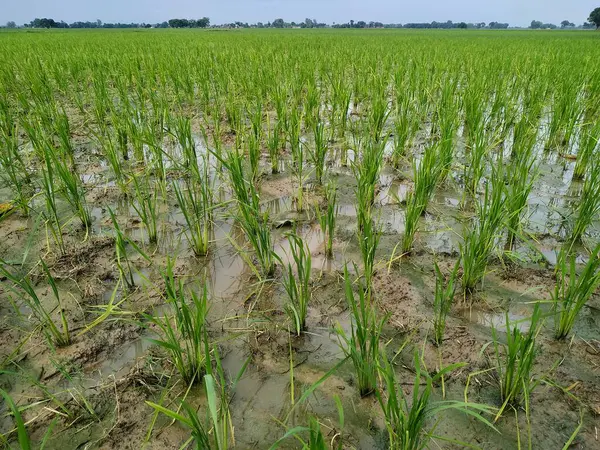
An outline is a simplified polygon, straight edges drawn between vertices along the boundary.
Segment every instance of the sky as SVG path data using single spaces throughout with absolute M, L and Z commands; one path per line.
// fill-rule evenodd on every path
M 238 21 L 251 23 L 272 21 L 277 18 L 299 22 L 309 18 L 328 23 L 344 23 L 351 20 L 378 21 L 386 23 L 397 23 L 443 21 L 451 20 L 455 22 L 507 22 L 512 26 L 524 26 L 535 20 L 559 24 L 563 19 L 579 24 L 583 23 L 594 8 L 600 6 L 600 0 L 395 0 L 170 0 L 0 0 L 0 24 L 11 20 L 20 24 L 27 23 L 37 17 L 46 17 L 68 22 L 101 20 L 105 22 L 136 22 L 155 23 L 174 18 L 192 18 L 209 17 L 212 24 L 228 23 Z

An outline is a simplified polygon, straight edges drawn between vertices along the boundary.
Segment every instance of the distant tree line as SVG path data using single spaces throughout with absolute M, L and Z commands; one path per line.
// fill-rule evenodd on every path
M 49 18 L 37 18 L 23 26 L 27 28 L 206 28 L 211 26 L 209 17 L 204 17 L 200 19 L 186 19 L 176 18 L 156 24 L 138 23 L 104 23 L 100 20 L 83 22 L 79 21 L 69 24 L 63 21 L 59 21 Z M 433 22 L 397 24 L 393 23 L 385 24 L 381 22 L 373 21 L 368 22 L 351 20 L 347 23 L 330 25 L 334 28 L 404 28 L 427 29 L 465 29 L 469 28 L 484 29 L 508 29 L 510 24 L 492 21 L 488 23 L 482 22 L 477 23 L 453 22 L 449 20 L 445 22 L 431 21 Z M 286 22 L 280 17 L 271 22 L 251 24 L 238 21 L 217 26 L 223 28 L 325 28 L 331 26 L 313 19 L 307 18 L 302 22 Z M 593 28 L 600 28 L 600 8 L 596 8 L 590 15 L 587 22 L 582 25 L 578 26 L 568 20 L 561 21 L 560 29 L 582 28 L 586 29 Z M 556 29 L 560 26 L 550 23 L 544 23 L 534 19 L 530 24 L 529 29 Z M 13 21 L 8 21 L 4 27 L 9 28 L 17 28 L 17 24 Z

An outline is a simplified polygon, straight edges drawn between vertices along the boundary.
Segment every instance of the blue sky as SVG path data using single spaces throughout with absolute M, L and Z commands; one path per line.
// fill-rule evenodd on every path
M 330 23 L 335 22 L 340 23 L 347 22 L 351 19 L 392 23 L 443 21 L 448 20 L 474 22 L 508 22 L 512 25 L 528 25 L 533 19 L 548 22 L 558 23 L 565 19 L 579 24 L 583 23 L 594 8 L 600 6 L 600 0 L 393 0 L 170 0 L 0 0 L 0 24 L 13 19 L 19 24 L 31 21 L 34 17 L 48 17 L 69 22 L 80 20 L 86 21 L 99 19 L 105 22 L 141 22 L 154 23 L 176 17 L 191 18 L 210 17 L 213 24 L 237 21 L 247 22 L 270 21 L 280 17 L 288 21 L 302 21 L 307 17 Z

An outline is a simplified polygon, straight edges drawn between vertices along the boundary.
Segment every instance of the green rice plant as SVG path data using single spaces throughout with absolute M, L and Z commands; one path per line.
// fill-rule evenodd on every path
M 66 250 L 62 233 L 62 223 L 59 215 L 56 191 L 57 184 L 54 177 L 54 168 L 49 151 L 45 151 L 45 165 L 42 169 L 42 191 L 44 195 L 45 205 L 45 210 L 43 214 L 47 227 L 50 231 L 61 254 L 65 254 Z
M 576 162 L 573 175 L 575 179 L 584 179 L 587 170 L 592 160 L 597 153 L 597 148 L 600 141 L 600 120 L 598 120 L 592 124 L 585 124 L 581 126 L 579 138 L 579 145 Z
M 61 296 L 60 295 L 54 279 L 44 261 L 40 259 L 40 264 L 43 270 L 46 281 L 51 289 L 57 304 L 52 310 L 48 310 L 42 303 L 29 276 L 29 275 L 20 276 L 8 269 L 9 265 L 5 261 L 0 261 L 0 273 L 12 283 L 11 290 L 23 300 L 41 326 L 43 332 L 50 343 L 60 347 L 68 346 L 71 342 L 71 337 L 65 312 L 62 306 Z M 58 325 L 52 317 L 53 311 L 57 311 L 59 318 Z
M 248 132 L 246 135 L 246 142 L 248 150 L 248 157 L 250 164 L 250 168 L 251 172 L 252 180 L 257 180 L 260 174 L 260 170 L 259 163 L 260 165 L 261 147 L 261 138 L 259 135 L 258 137 L 252 132 Z
M 402 244 L 402 253 L 409 254 L 412 249 L 416 232 L 418 231 L 420 218 L 422 217 L 432 196 L 438 181 L 443 172 L 443 168 L 440 164 L 438 146 L 432 146 L 426 150 L 420 163 L 413 159 L 413 168 L 414 190 L 409 192 L 406 199 L 405 220 L 405 229 Z
M 482 123 L 479 127 L 470 131 L 471 144 L 467 152 L 467 160 L 464 167 L 465 195 L 469 194 L 474 196 L 478 192 L 480 183 L 485 173 L 486 167 L 486 161 L 490 150 L 493 146 L 493 139 L 486 130 L 485 123 Z
M 573 212 L 574 218 L 572 228 L 570 234 L 567 239 L 571 246 L 581 241 L 582 238 L 591 224 L 597 219 L 600 212 L 600 161 L 594 159 L 590 165 L 588 175 L 585 179 L 580 200 L 577 209 Z
M 526 403 L 533 386 L 532 371 L 536 355 L 536 339 L 541 329 L 541 311 L 537 303 L 531 318 L 528 332 L 522 332 L 517 325 L 512 327 L 507 312 L 506 317 L 506 344 L 500 344 L 496 328 L 492 327 L 492 344 L 500 390 L 501 399 L 503 403 L 495 418 L 500 417 L 507 406 L 519 406 L 525 399 Z
M 447 316 L 452 306 L 456 289 L 458 271 L 460 267 L 460 260 L 458 260 L 455 265 L 453 270 L 448 278 L 444 277 L 437 263 L 434 263 L 436 278 L 436 282 L 433 307 L 434 311 L 433 327 L 434 329 L 434 341 L 437 346 L 442 344 L 444 336 Z
M 84 227 L 88 230 L 92 223 L 91 214 L 85 198 L 85 189 L 81 178 L 77 172 L 73 164 L 68 160 L 59 156 L 52 152 L 48 158 L 52 158 L 52 163 L 60 181 L 60 188 L 64 198 L 70 205 Z
M 282 141 L 281 136 L 281 127 L 278 121 L 271 127 L 269 115 L 267 115 L 267 144 L 271 165 L 271 172 L 275 174 L 279 173 L 279 169 L 281 152 Z
M 177 285 L 173 287 L 167 294 L 168 303 L 172 311 L 172 315 L 163 317 L 153 316 L 147 316 L 148 321 L 156 326 L 159 331 L 159 339 L 149 339 L 154 344 L 164 349 L 169 355 L 172 363 L 186 384 L 192 384 L 200 381 L 210 363 L 210 357 L 208 351 L 208 338 L 206 320 L 208 312 L 208 290 L 207 283 L 202 283 L 202 292 L 189 291 L 187 296 L 181 279 Z M 172 267 L 172 261 L 167 265 Z
M 196 150 L 196 145 L 192 134 L 191 121 L 188 117 L 178 117 L 173 120 L 172 126 L 173 128 L 173 133 L 181 149 L 183 158 L 183 165 L 186 171 L 193 176 L 200 177 L 200 172 L 198 164 L 198 156 Z
M 337 187 L 330 181 L 325 187 L 324 193 L 325 201 L 326 201 L 325 212 L 321 212 L 321 210 L 317 205 L 316 213 L 320 226 L 323 237 L 325 253 L 326 257 L 329 258 L 333 257 L 333 243 L 335 235 L 335 230 L 337 214 Z
M 394 132 L 393 150 L 391 158 L 393 168 L 399 168 L 402 160 L 405 156 L 408 149 L 412 144 L 420 125 L 419 116 L 416 111 L 416 107 L 414 104 L 414 99 L 409 95 L 402 95 L 397 104 L 393 122 Z
M 389 449 L 394 450 L 421 450 L 429 447 L 430 439 L 438 437 L 433 434 L 435 427 L 430 431 L 425 430 L 428 420 L 440 413 L 448 410 L 463 413 L 492 428 L 494 426 L 481 414 L 491 414 L 492 408 L 477 403 L 453 401 L 441 401 L 433 402 L 431 398 L 434 392 L 434 385 L 446 375 L 465 364 L 454 364 L 441 369 L 434 376 L 430 375 L 424 367 L 420 356 L 415 351 L 414 362 L 414 368 L 415 376 L 411 396 L 406 395 L 401 384 L 397 380 L 394 366 L 383 354 L 381 358 L 382 362 L 378 368 L 385 390 L 381 389 L 376 392 L 377 398 L 383 412 L 389 439 Z M 468 448 L 472 446 L 452 439 L 450 441 Z
M 381 236 L 381 228 L 378 220 L 374 219 L 369 208 L 367 213 L 358 214 L 359 223 L 357 236 L 363 264 L 363 274 L 365 282 L 365 287 L 367 296 L 372 299 L 372 281 L 375 274 L 375 259 Z
M 104 156 L 113 173 L 116 185 L 118 186 L 122 193 L 126 195 L 128 191 L 128 182 L 122 158 L 123 158 L 122 152 L 118 149 L 112 137 L 109 136 L 100 138 L 100 147 L 102 150 Z
M 185 190 L 183 190 L 177 182 L 173 182 L 173 188 L 180 208 L 184 217 L 187 227 L 184 231 L 187 240 L 193 251 L 196 256 L 206 256 L 209 250 L 210 240 L 213 225 L 212 220 L 213 201 L 211 189 L 209 185 L 208 174 L 204 174 L 208 176 L 201 179 L 202 180 L 185 181 Z
M 293 323 L 295 332 L 299 335 L 306 329 L 306 318 L 310 301 L 312 296 L 311 287 L 311 256 L 309 248 L 297 234 L 292 233 L 287 236 L 293 261 L 295 265 L 295 271 L 291 262 L 288 262 L 283 282 L 289 301 L 286 305 L 285 310 L 292 323 Z
M 594 293 L 600 284 L 600 245 L 597 245 L 582 272 L 578 275 L 576 269 L 576 256 L 568 254 L 568 249 L 563 248 L 562 253 L 557 259 L 557 278 L 555 288 L 552 296 L 553 304 L 553 311 L 555 318 L 555 339 L 565 339 L 570 332 L 580 311 Z
M 11 189 L 14 195 L 13 203 L 19 208 L 24 216 L 29 215 L 30 208 L 29 203 L 33 194 L 33 189 L 28 169 L 19 147 L 18 129 L 16 126 L 6 131 L 0 129 L 0 177 Z
M 148 234 L 149 242 L 154 245 L 158 240 L 158 193 L 156 187 L 151 185 L 149 179 L 145 176 L 139 177 L 133 174 L 134 188 L 134 202 L 132 202 L 132 206 L 138 215 Z
M 327 140 L 324 133 L 324 122 L 318 121 L 314 127 L 314 148 L 310 155 L 315 168 L 317 184 L 322 184 L 323 180 L 323 175 L 325 171 L 325 164 L 328 151 Z
M 345 294 L 347 302 L 351 312 L 351 333 L 349 337 L 344 330 L 338 324 L 336 331 L 341 349 L 352 362 L 358 379 L 359 392 L 362 397 L 372 394 L 377 389 L 377 369 L 380 353 L 380 339 L 383 327 L 387 320 L 387 316 L 379 318 L 370 297 L 367 293 L 367 288 L 359 279 L 358 284 L 358 292 L 354 294 L 352 277 L 349 272 L 346 264 L 344 270 Z M 356 272 L 358 268 L 354 266 Z
M 361 158 L 355 158 L 352 165 L 353 174 L 357 180 L 356 195 L 356 205 L 359 228 L 369 220 L 371 219 L 371 211 L 375 201 L 375 196 L 377 184 L 379 180 L 379 175 L 383 162 L 385 143 L 383 142 L 376 143 L 370 140 L 361 153 Z
M 528 204 L 528 199 L 539 173 L 539 167 L 535 162 L 536 159 L 531 147 L 529 150 L 517 151 L 513 148 L 513 157 L 507 173 L 506 187 L 507 191 L 506 200 L 506 207 L 507 243 L 507 248 L 512 249 L 514 244 L 515 235 L 520 234 L 523 216 Z
M 263 275 L 270 278 L 275 271 L 276 256 L 268 218 L 268 211 L 263 214 L 260 210 L 260 203 L 258 191 L 254 185 L 245 174 L 243 157 L 241 153 L 234 149 L 229 152 L 225 159 L 216 154 L 215 155 L 221 162 L 228 172 L 231 186 L 238 205 L 237 220 L 245 235 L 255 252 Z
M 488 261 L 495 247 L 501 233 L 506 214 L 505 204 L 506 200 L 503 171 L 501 165 L 493 169 L 491 182 L 486 185 L 482 204 L 478 204 L 478 214 L 472 226 L 467 228 L 468 231 L 460 248 L 463 271 L 462 283 L 465 292 L 472 292 L 483 279 L 486 272 Z

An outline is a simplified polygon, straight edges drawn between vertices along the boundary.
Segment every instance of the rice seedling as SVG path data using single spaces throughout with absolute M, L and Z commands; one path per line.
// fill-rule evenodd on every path
M 275 270 L 276 255 L 274 250 L 270 227 L 268 220 L 268 212 L 260 213 L 259 195 L 253 183 L 246 177 L 241 153 L 235 150 L 228 152 L 227 158 L 220 158 L 221 163 L 228 171 L 231 186 L 237 201 L 238 207 L 237 220 L 245 235 L 254 250 L 264 276 L 271 277 Z
M 56 303 L 56 307 L 49 309 L 42 302 L 29 275 L 28 274 L 21 276 L 10 271 L 8 263 L 0 260 L 0 273 L 13 284 L 9 288 L 23 300 L 39 324 L 49 343 L 61 347 L 68 346 L 71 342 L 71 336 L 65 311 L 63 308 L 61 298 L 55 281 L 44 261 L 40 259 L 40 264 L 43 270 L 46 281 L 50 287 Z M 57 321 L 52 317 L 55 312 L 59 319 Z
M 324 123 L 319 121 L 314 125 L 314 148 L 310 155 L 315 169 L 317 183 L 322 185 L 323 179 L 323 175 L 325 171 L 325 164 L 328 152 L 327 142 L 324 131 Z
M 452 306 L 456 289 L 458 269 L 460 268 L 460 260 L 458 260 L 455 265 L 453 270 L 447 279 L 442 273 L 436 261 L 434 266 L 436 277 L 436 281 L 433 306 L 434 312 L 433 326 L 434 332 L 434 341 L 437 346 L 441 345 L 443 341 L 446 325 L 446 318 Z
M 414 100 L 410 95 L 404 94 L 397 102 L 393 125 L 394 129 L 393 150 L 391 158 L 393 167 L 398 168 L 408 149 L 412 144 L 420 125 L 419 118 L 414 104 Z
M 271 172 L 275 174 L 279 173 L 282 140 L 281 137 L 281 127 L 278 120 L 272 127 L 269 120 L 271 120 L 269 115 L 267 115 L 267 144 L 271 166 Z
M 151 184 L 148 178 L 142 176 L 140 181 L 139 177 L 133 174 L 134 188 L 134 202 L 132 202 L 132 206 L 138 215 L 145 228 L 148 235 L 149 242 L 154 245 L 158 240 L 158 193 L 156 187 Z
M 463 271 L 462 283 L 465 292 L 472 292 L 484 278 L 487 268 L 488 261 L 495 247 L 502 229 L 502 225 L 506 216 L 505 204 L 506 200 L 503 171 L 500 166 L 493 169 L 491 181 L 486 186 L 482 204 L 478 205 L 478 213 L 474 224 L 464 237 L 464 243 L 460 245 L 460 249 Z
M 326 186 L 324 192 L 325 202 L 326 200 L 325 212 L 322 212 L 320 208 L 317 205 L 316 213 L 323 237 L 325 253 L 328 258 L 333 257 L 333 243 L 335 235 L 335 230 L 337 214 L 337 187 L 330 181 Z
M 92 223 L 90 211 L 85 198 L 85 191 L 82 180 L 72 164 L 68 161 L 53 153 L 46 158 L 52 158 L 52 164 L 60 182 L 60 187 L 64 198 L 70 205 L 84 227 L 88 230 Z
M 205 173 L 202 179 L 189 180 L 185 182 L 185 190 L 183 190 L 177 182 L 173 182 L 173 187 L 178 203 L 187 225 L 184 233 L 189 244 L 196 256 L 204 256 L 208 255 L 211 234 L 212 230 L 212 211 L 214 207 L 211 188 L 209 184 L 208 173 Z
M 297 234 L 292 233 L 287 236 L 293 261 L 295 265 L 295 271 L 291 262 L 287 263 L 286 271 L 283 282 L 289 301 L 286 305 L 285 310 L 293 325 L 295 331 L 299 336 L 306 328 L 306 318 L 310 301 L 312 296 L 311 287 L 311 256 L 309 248 Z
M 600 245 L 597 245 L 591 255 L 589 260 L 579 275 L 576 270 L 576 255 L 570 255 L 568 248 L 563 248 L 562 253 L 557 259 L 557 278 L 555 288 L 552 295 L 555 326 L 555 339 L 564 339 L 569 335 L 580 311 L 600 285 Z
M 15 127 L 7 130 L 0 130 L 0 177 L 11 189 L 14 195 L 14 199 L 13 203 L 18 207 L 25 216 L 29 215 L 30 205 L 29 205 L 33 192 L 33 188 L 27 166 L 19 148 L 18 135 L 18 129 Z
M 496 363 L 497 375 L 500 387 L 500 396 L 503 403 L 496 416 L 496 420 L 500 417 L 507 406 L 517 406 L 527 400 L 534 385 L 532 378 L 532 373 L 537 351 L 535 341 L 541 329 L 541 310 L 537 304 L 533 312 L 528 332 L 522 332 L 517 325 L 512 327 L 507 312 L 506 317 L 506 344 L 500 344 L 496 328 L 492 327 L 492 338 L 493 352 Z
M 370 297 L 367 293 L 367 287 L 359 279 L 357 293 L 354 294 L 352 277 L 349 272 L 346 264 L 344 270 L 345 297 L 351 312 L 351 332 L 349 336 L 338 324 L 336 328 L 340 346 L 346 355 L 352 362 L 357 376 L 360 395 L 364 397 L 374 393 L 377 387 L 377 369 L 380 352 L 380 339 L 383 327 L 387 320 L 386 316 L 379 318 Z
M 436 426 L 430 431 L 426 430 L 427 421 L 439 413 L 450 410 L 465 414 L 492 428 L 494 426 L 481 414 L 491 414 L 492 408 L 477 403 L 453 401 L 439 401 L 435 402 L 431 400 L 435 384 L 445 375 L 462 366 L 463 364 L 454 364 L 441 369 L 433 376 L 428 373 L 421 360 L 419 354 L 415 351 L 414 362 L 415 376 L 411 396 L 407 396 L 396 378 L 394 367 L 387 357 L 382 356 L 378 370 L 385 388 L 385 396 L 383 389 L 375 392 L 385 418 L 389 441 L 389 448 L 393 450 L 420 450 L 429 447 L 430 441 L 436 437 L 434 433 Z M 451 441 L 466 447 L 471 447 L 466 443 L 453 440 Z
M 405 220 L 405 229 L 402 244 L 402 253 L 409 254 L 412 249 L 415 235 L 419 227 L 419 222 L 425 211 L 433 193 L 437 183 L 443 171 L 443 166 L 440 164 L 438 148 L 437 146 L 427 148 L 420 163 L 413 159 L 413 168 L 414 190 L 409 192 L 406 199 Z
M 594 160 L 589 169 L 589 174 L 585 179 L 579 204 L 573 214 L 574 216 L 572 228 L 567 239 L 571 246 L 580 241 L 590 226 L 597 218 L 600 211 L 600 161 Z
M 576 164 L 575 166 L 573 175 L 575 179 L 584 179 L 587 170 L 597 150 L 598 144 L 600 141 L 600 120 L 596 121 L 597 122 L 582 125 L 579 136 L 579 141 Z
M 62 222 L 59 213 L 56 195 L 56 185 L 54 175 L 54 169 L 49 152 L 45 152 L 45 165 L 42 169 L 42 191 L 44 195 L 45 205 L 45 210 L 43 214 L 46 222 L 47 229 L 49 229 L 61 254 L 65 254 L 66 251 L 64 241 L 62 234 Z
M 179 283 L 171 288 L 167 295 L 167 299 L 173 314 L 169 316 L 147 316 L 148 321 L 158 327 L 160 337 L 156 339 L 149 339 L 152 343 L 164 349 L 168 354 L 172 363 L 186 384 L 192 384 L 200 381 L 207 368 L 211 364 L 208 349 L 208 338 L 206 322 L 208 311 L 208 289 L 206 283 L 202 283 L 202 291 L 198 293 L 191 290 L 186 293 L 182 281 L 179 279 Z M 168 266 L 173 266 L 171 261 Z

